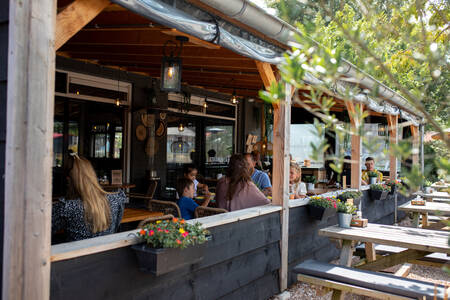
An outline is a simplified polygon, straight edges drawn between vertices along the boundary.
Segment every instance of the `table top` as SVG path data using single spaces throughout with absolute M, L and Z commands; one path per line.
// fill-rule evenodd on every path
M 151 217 L 163 216 L 164 214 L 161 212 L 153 212 L 145 209 L 141 209 L 125 208 L 121 223 L 127 223 L 136 221 L 140 221 L 145 219 Z
M 307 191 L 307 195 L 316 195 L 323 194 L 328 192 L 335 191 L 338 189 L 336 188 L 315 188 L 317 189 L 309 190 Z
M 450 199 L 450 197 L 449 193 L 445 192 L 441 192 L 425 193 L 419 192 L 414 195 L 416 195 L 420 196 L 424 198 L 429 198 L 433 199 L 437 198 L 446 199 Z
M 440 183 L 436 184 L 432 184 L 431 187 L 434 188 L 449 188 L 450 186 L 450 184 L 444 183 Z
M 369 223 L 367 227 L 351 227 L 350 229 L 338 227 L 337 225 L 324 228 L 319 230 L 319 235 L 334 238 L 346 240 L 352 240 L 400 247 L 431 252 L 437 252 L 450 254 L 450 247 L 447 242 L 448 240 L 448 232 L 424 229 L 377 224 Z
M 424 206 L 418 205 L 412 205 L 411 202 L 408 202 L 404 204 L 399 206 L 399 209 L 405 211 L 424 213 L 432 213 L 437 215 L 450 216 L 450 204 L 446 203 L 438 202 L 426 202 Z

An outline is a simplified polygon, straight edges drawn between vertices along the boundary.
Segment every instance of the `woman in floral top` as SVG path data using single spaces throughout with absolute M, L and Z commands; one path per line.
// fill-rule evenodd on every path
M 52 232 L 55 233 L 64 230 L 68 241 L 74 241 L 115 233 L 118 229 L 122 218 L 126 196 L 122 190 L 117 193 L 108 193 L 103 190 L 99 184 L 94 170 L 91 164 L 87 159 L 74 155 L 69 158 L 68 165 L 69 183 L 67 196 L 54 203 L 52 209 Z

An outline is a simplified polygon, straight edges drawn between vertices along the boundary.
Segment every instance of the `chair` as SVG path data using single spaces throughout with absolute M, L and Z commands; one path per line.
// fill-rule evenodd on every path
M 138 224 L 137 228 L 141 228 L 148 223 L 156 222 L 157 221 L 170 220 L 174 218 L 174 216 L 170 214 L 168 214 L 166 215 L 154 217 L 150 217 L 143 220 Z
M 215 208 L 198 206 L 195 210 L 194 214 L 195 216 L 195 218 L 207 217 L 208 216 L 220 214 L 228 212 L 226 209 L 219 208 Z
M 164 213 L 164 215 L 172 214 L 175 217 L 181 217 L 181 214 L 180 209 L 176 203 L 171 201 L 153 200 L 149 200 L 150 207 L 149 207 L 151 211 L 160 212 Z
M 131 198 L 138 199 L 146 200 L 147 201 L 146 206 L 149 207 L 150 207 L 150 201 L 152 200 L 156 190 L 158 183 L 156 180 L 150 180 L 149 185 L 149 186 L 146 193 L 145 194 L 139 193 L 128 193 L 127 195 L 131 200 Z

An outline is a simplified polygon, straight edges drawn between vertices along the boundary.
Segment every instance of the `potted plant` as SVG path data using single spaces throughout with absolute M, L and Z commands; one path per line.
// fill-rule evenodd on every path
M 204 247 L 202 244 L 208 239 L 209 232 L 201 227 L 201 223 L 189 224 L 182 219 L 173 218 L 172 220 L 157 221 L 146 225 L 136 234 L 143 242 L 132 246 L 132 248 L 136 253 L 140 270 L 144 272 L 148 272 L 158 276 L 172 271 L 187 265 L 191 265 L 202 260 Z
M 317 220 L 321 220 L 329 217 L 335 214 L 336 212 L 336 199 L 333 195 L 333 197 L 329 197 L 313 196 L 315 197 L 311 197 L 307 206 L 307 209 L 310 217 Z
M 363 195 L 361 191 L 345 191 L 337 197 L 340 200 L 346 203 L 347 199 L 353 199 L 353 204 L 357 206 L 358 206 L 361 201 L 362 195 Z
M 391 190 L 391 188 L 384 184 L 371 184 L 370 187 L 370 191 L 371 199 L 374 200 L 385 200 L 388 194 Z
M 307 186 L 307 190 L 310 191 L 315 189 L 314 185 L 316 181 L 316 180 L 315 176 L 309 175 L 308 175 L 304 177 L 304 182 L 305 182 Z
M 402 187 L 402 183 L 401 182 L 397 180 L 393 180 L 387 179 L 386 181 L 386 185 L 391 188 L 390 192 L 388 193 L 393 194 L 396 192 Z
M 433 192 L 433 189 L 431 188 L 432 182 L 430 180 L 426 180 L 425 179 L 424 184 L 425 193 L 429 194 Z
M 369 184 L 376 184 L 377 182 L 378 176 L 377 172 L 373 171 L 369 171 L 368 173 L 367 171 L 367 174 L 369 178 Z
M 350 228 L 350 224 L 352 219 L 352 215 L 356 210 L 357 209 L 355 205 L 341 201 L 338 201 L 337 204 L 338 221 L 339 227 L 346 228 Z

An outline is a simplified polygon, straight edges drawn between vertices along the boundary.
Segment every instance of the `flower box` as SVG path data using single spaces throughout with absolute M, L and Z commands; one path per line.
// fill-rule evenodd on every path
M 415 199 L 411 200 L 411 205 L 421 206 L 425 206 L 426 205 L 426 201 L 422 199 Z
M 311 205 L 307 205 L 307 207 L 308 213 L 310 217 L 316 220 L 321 220 L 326 219 L 336 214 L 336 209 L 332 207 L 330 208 L 319 207 L 317 206 Z
M 368 223 L 368 219 L 352 219 L 350 225 L 350 226 L 355 227 L 367 227 Z
M 373 200 L 384 200 L 386 199 L 388 194 L 389 194 L 389 191 L 385 190 L 382 191 L 378 190 L 372 190 L 371 188 L 370 193 L 372 201 Z
M 136 253 L 140 271 L 153 274 L 153 275 L 158 276 L 165 274 L 180 268 L 200 262 L 203 258 L 204 254 L 205 244 L 196 245 L 185 248 L 152 248 L 148 245 L 144 243 L 134 245 L 131 247 Z

